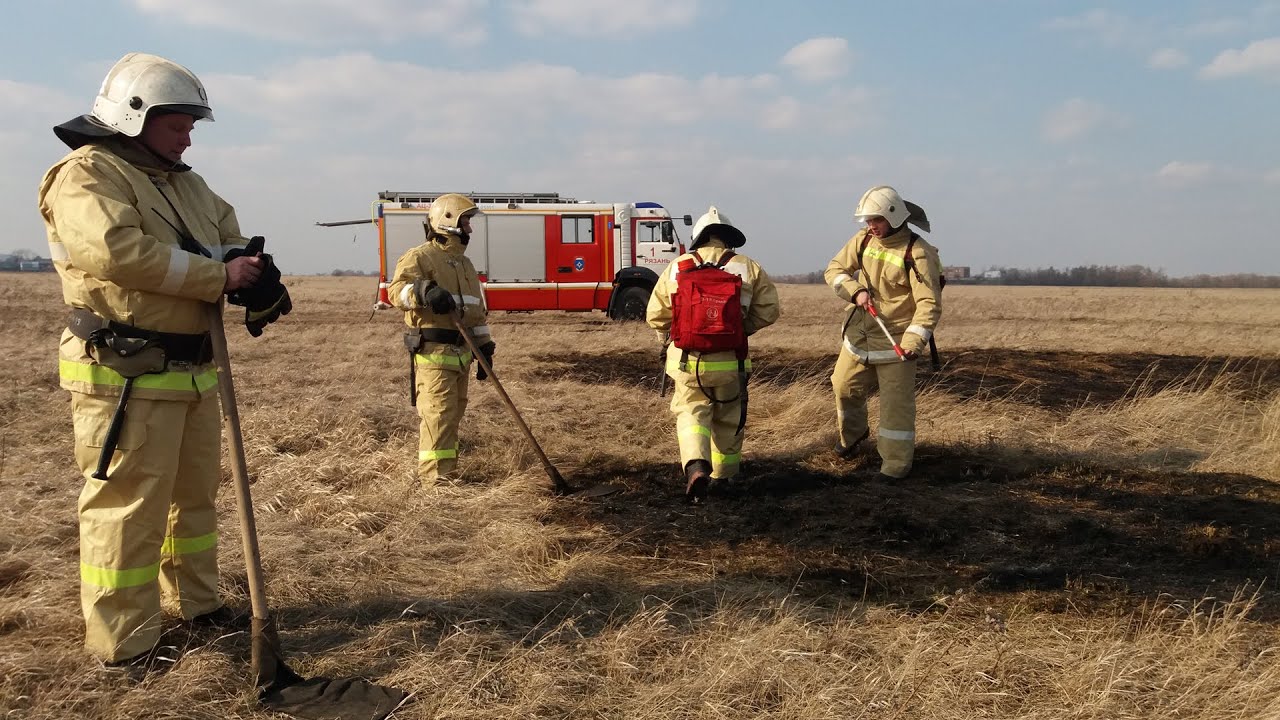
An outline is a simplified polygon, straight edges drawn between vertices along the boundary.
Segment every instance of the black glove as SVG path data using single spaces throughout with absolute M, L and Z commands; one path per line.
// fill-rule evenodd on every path
M 447 314 L 452 312 L 458 307 L 451 293 L 433 281 L 424 286 L 420 280 L 417 289 L 419 305 L 430 307 L 435 314 Z
M 261 236 L 254 236 L 244 248 L 235 248 L 227 252 L 224 257 L 224 263 L 240 257 L 249 257 L 258 256 L 262 262 L 260 278 L 252 287 L 239 289 L 228 294 L 228 303 L 261 311 L 277 301 L 283 289 L 280 273 L 271 255 L 263 253 L 265 239 Z
M 257 337 L 261 335 L 265 326 L 276 321 L 283 315 L 287 315 L 292 309 L 291 299 L 286 288 L 281 281 L 281 274 L 274 262 L 273 256 L 262 252 L 265 242 L 263 236 L 254 236 L 244 248 L 236 248 L 228 251 L 224 257 L 224 262 L 242 256 L 258 256 L 262 261 L 261 277 L 253 287 L 240 289 L 229 294 L 228 301 L 232 304 L 245 307 L 245 325 L 252 336 Z
M 278 282 L 275 286 L 279 293 L 271 303 L 257 308 L 253 305 L 246 306 L 245 324 L 249 332 L 254 338 L 261 335 L 265 326 L 276 321 L 283 315 L 289 314 L 293 308 L 287 288 Z
M 484 360 L 492 369 L 493 358 L 496 346 L 492 340 L 479 347 Z M 481 363 L 476 362 L 476 373 L 475 377 L 479 381 L 487 380 L 488 374 Z
M 236 247 L 226 252 L 223 259 L 225 263 L 242 256 L 247 256 L 251 257 L 255 256 L 263 251 L 265 240 L 264 236 L 253 236 L 245 247 Z

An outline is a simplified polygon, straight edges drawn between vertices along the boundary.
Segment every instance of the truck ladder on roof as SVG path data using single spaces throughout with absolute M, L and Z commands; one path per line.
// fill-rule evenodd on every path
M 469 192 L 464 194 L 478 204 L 515 204 L 520 205 L 535 204 L 577 203 L 577 199 L 561 197 L 559 193 L 491 193 Z M 446 192 L 423 192 L 383 191 L 378 194 L 379 200 L 404 204 L 413 204 L 430 203 Z

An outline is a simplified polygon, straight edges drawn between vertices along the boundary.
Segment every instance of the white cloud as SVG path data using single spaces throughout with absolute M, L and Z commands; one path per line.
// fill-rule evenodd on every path
M 1249 29 L 1246 21 L 1240 18 L 1230 17 L 1221 17 L 1193 24 L 1186 29 L 1187 34 L 1193 36 L 1214 36 L 1225 35 L 1239 32 Z
M 81 99 L 72 98 L 62 92 L 44 86 L 25 83 L 0 78 L 0 106 L 15 110 L 0 130 L 0 166 L 11 167 L 19 165 L 17 158 L 24 158 L 28 162 L 36 158 L 57 159 L 47 157 L 51 152 L 56 153 L 63 146 L 54 138 L 51 127 L 91 110 L 92 97 Z
M 698 6 L 695 0 L 672 2 L 668 0 L 514 0 L 510 6 L 512 23 L 517 31 L 527 35 L 559 34 L 580 35 L 595 35 L 624 32 L 638 28 L 676 28 L 690 25 L 697 18 Z
M 1147 66 L 1154 69 L 1175 69 L 1186 65 L 1189 61 L 1187 55 L 1181 50 L 1174 48 L 1163 48 L 1156 51 L 1150 55 L 1147 62 Z
M 1041 134 L 1044 139 L 1056 143 L 1065 142 L 1082 136 L 1102 127 L 1119 127 L 1127 124 L 1126 118 L 1118 113 L 1114 112 L 1097 102 L 1081 98 L 1071 98 L 1047 112 L 1042 122 Z
M 1202 183 L 1211 178 L 1216 169 L 1209 163 L 1204 163 L 1177 161 L 1171 161 L 1159 169 L 1155 174 L 1156 180 L 1164 186 L 1182 188 Z
M 130 0 L 140 12 L 192 26 L 217 28 L 281 41 L 318 45 L 336 41 L 372 38 L 390 40 L 418 37 L 439 37 L 457 44 L 474 44 L 488 36 L 484 18 L 490 0 L 417 0 L 410 2 L 395 0 L 363 0 L 357 3 L 346 0 L 205 0 L 198 2 L 173 2 L 169 0 Z
M 323 58 L 311 58 L 265 70 L 261 78 L 212 74 L 203 79 L 215 101 L 271 122 L 279 139 L 290 140 L 353 135 L 434 147 L 447 137 L 451 145 L 548 137 L 553 142 L 571 142 L 573 135 L 591 129 L 687 127 L 709 120 L 747 126 L 758 116 L 758 109 L 777 99 L 778 79 L 771 75 L 741 76 L 708 75 L 698 78 L 651 73 L 616 76 L 592 75 L 567 66 L 540 64 L 515 65 L 496 70 L 468 71 L 433 68 L 402 62 L 382 61 L 365 53 Z M 619 108 L 634 108 L 635 112 L 619 112 Z
M 767 105 L 762 111 L 760 123 L 761 127 L 772 130 L 792 129 L 801 120 L 801 105 L 794 97 L 784 96 L 777 99 Z
M 1094 9 L 1078 15 L 1054 17 L 1044 23 L 1044 27 L 1050 30 L 1076 33 L 1101 42 L 1105 45 L 1113 47 L 1132 45 L 1139 42 L 1146 33 L 1141 27 L 1125 16 L 1104 9 Z
M 1280 75 L 1280 36 L 1252 42 L 1242 50 L 1230 49 L 1222 52 L 1200 71 L 1200 77 L 1217 78 L 1250 74 L 1258 74 L 1272 79 Z
M 791 69 L 799 79 L 808 82 L 818 82 L 830 80 L 840 77 L 848 71 L 850 56 L 847 39 L 835 37 L 817 37 L 802 42 L 790 49 L 781 60 L 782 65 Z

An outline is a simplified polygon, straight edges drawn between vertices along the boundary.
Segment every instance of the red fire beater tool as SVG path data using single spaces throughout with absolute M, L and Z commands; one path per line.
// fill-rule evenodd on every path
M 891 343 L 894 351 L 901 361 L 905 361 L 908 359 L 906 354 L 899 344 L 893 337 L 880 317 L 873 303 L 868 299 L 865 308 L 870 315 L 875 319 L 877 323 Z

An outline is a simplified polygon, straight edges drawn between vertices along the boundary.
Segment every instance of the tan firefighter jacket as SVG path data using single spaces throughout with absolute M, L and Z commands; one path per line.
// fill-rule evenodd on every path
M 904 224 L 897 232 L 881 240 L 871 236 L 862 258 L 863 267 L 859 269 L 858 250 L 869 231 L 865 228 L 859 231 L 830 262 L 823 276 L 827 283 L 843 301 L 852 302 L 856 293 L 864 289 L 870 292 L 871 299 L 885 324 L 904 350 L 919 353 L 924 351 L 941 315 L 940 260 L 936 249 L 918 235 L 911 251 L 919 279 L 906 267 L 904 255 L 912 231 Z M 852 310 L 843 339 L 844 348 L 868 364 L 899 362 L 891 344 L 873 318 L 863 310 Z
M 451 317 L 434 313 L 430 308 L 419 303 L 415 285 L 420 282 L 425 285 L 433 281 L 451 293 L 462 314 L 462 323 L 478 347 L 493 340 L 487 323 L 487 308 L 478 275 L 471 260 L 464 255 L 466 247 L 457 236 L 434 234 L 428 241 L 406 252 L 397 263 L 388 291 L 393 306 L 405 311 L 405 322 L 410 328 L 424 329 L 457 330 Z M 464 345 L 426 342 L 419 348 L 418 353 L 428 364 L 465 368 L 471 360 L 471 352 Z
M 88 309 L 103 318 L 146 330 L 197 335 L 208 331 L 206 308 L 220 299 L 226 280 L 223 253 L 245 243 L 233 208 L 209 188 L 201 176 L 182 163 L 167 170 L 159 167 L 161 161 L 131 142 L 117 136 L 73 150 L 47 171 L 39 187 L 39 208 L 46 225 L 51 256 L 62 283 L 64 301 L 70 306 Z M 125 381 L 118 373 L 95 363 L 85 351 L 85 342 L 64 331 L 58 359 L 62 388 L 98 395 L 118 395 Z M 216 374 L 212 365 L 171 367 L 169 371 L 141 376 L 135 381 L 133 397 L 153 399 L 193 399 L 216 389 Z M 184 229 L 212 255 L 211 259 L 181 249 L 176 227 Z
M 735 255 L 723 269 L 742 278 L 741 294 L 744 328 L 748 336 L 776 322 L 780 316 L 780 306 L 776 287 L 762 267 L 757 262 L 735 250 Z M 695 384 L 699 382 L 706 387 L 729 384 L 738 381 L 738 361 L 733 351 L 710 353 L 689 352 L 686 365 L 680 365 L 685 352 L 672 344 L 667 348 L 666 372 L 677 382 Z M 694 257 L 690 253 L 682 255 L 671 262 L 660 276 L 651 294 L 646 315 L 647 322 L 665 341 L 672 325 L 672 296 L 677 288 L 678 263 Z M 704 262 L 715 263 L 728 251 L 717 237 L 696 248 L 697 252 Z M 747 358 L 745 368 L 750 371 L 752 362 Z

